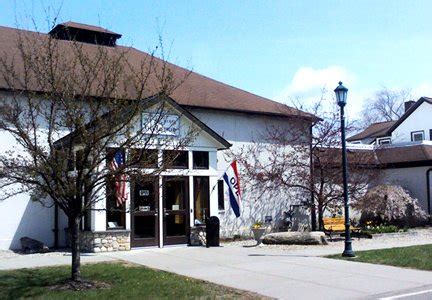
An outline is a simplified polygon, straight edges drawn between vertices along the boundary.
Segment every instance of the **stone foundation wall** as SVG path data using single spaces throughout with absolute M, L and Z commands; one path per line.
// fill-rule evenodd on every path
M 100 252 L 126 251 L 130 250 L 130 230 L 118 230 L 116 231 L 106 231 L 100 232 L 82 231 L 80 236 L 81 238 L 81 249 L 84 251 L 99 253 Z

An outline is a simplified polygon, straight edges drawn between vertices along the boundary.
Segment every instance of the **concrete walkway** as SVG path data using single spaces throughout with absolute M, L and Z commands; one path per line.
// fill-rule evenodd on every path
M 356 299 L 369 298 L 374 299 L 395 295 L 410 294 L 407 299 L 419 296 L 432 297 L 432 272 L 405 269 L 387 266 L 350 262 L 305 255 L 272 249 L 236 247 L 225 246 L 216 248 L 195 247 L 132 250 L 134 251 L 104 254 L 105 256 L 209 281 L 227 286 L 250 291 L 266 296 L 283 299 Z M 429 294 L 422 291 L 431 290 Z
M 71 265 L 71 254 L 67 252 L 54 252 L 42 254 L 29 254 L 25 255 L 12 253 L 0 253 L 0 270 L 7 270 L 25 268 L 45 267 L 49 266 L 64 265 Z M 115 261 L 116 259 L 111 257 L 99 255 L 91 253 L 82 253 L 81 256 L 81 263 L 92 263 L 110 261 Z

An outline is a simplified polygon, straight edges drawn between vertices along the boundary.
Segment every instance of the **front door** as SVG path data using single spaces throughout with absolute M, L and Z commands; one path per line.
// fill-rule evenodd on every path
M 159 246 L 159 230 L 158 214 L 159 210 L 158 189 L 158 181 L 157 177 L 153 180 L 145 182 L 132 182 L 131 187 L 131 247 Z
M 163 177 L 163 212 L 164 234 L 164 245 L 183 244 L 188 243 L 189 225 L 189 177 Z

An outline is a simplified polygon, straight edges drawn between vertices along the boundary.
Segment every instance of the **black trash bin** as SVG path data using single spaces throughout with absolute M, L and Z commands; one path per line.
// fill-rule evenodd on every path
M 216 247 L 220 246 L 220 237 L 219 233 L 220 231 L 220 221 L 218 217 L 214 216 L 211 217 L 206 219 L 206 247 Z

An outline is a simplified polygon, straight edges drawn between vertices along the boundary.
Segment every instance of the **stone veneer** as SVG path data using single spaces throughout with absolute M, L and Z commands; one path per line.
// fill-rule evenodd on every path
M 130 250 L 130 230 L 113 230 L 111 231 L 100 231 L 96 232 L 88 231 L 82 231 L 80 235 L 81 243 L 81 249 L 84 251 L 99 253 L 100 252 L 125 251 Z

